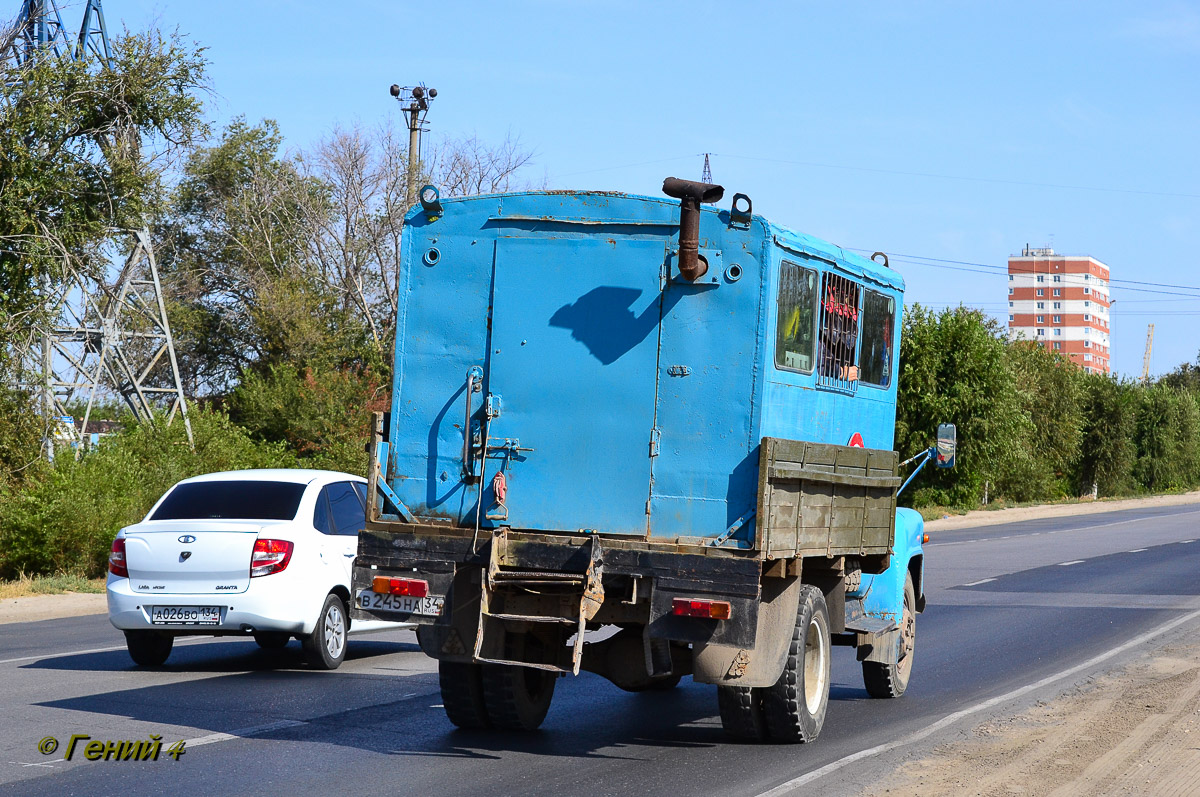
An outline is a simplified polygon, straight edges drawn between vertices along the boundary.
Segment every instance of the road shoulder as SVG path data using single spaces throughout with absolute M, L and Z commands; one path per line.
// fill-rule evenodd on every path
M 38 621 L 88 615 L 103 614 L 107 611 L 106 595 L 91 593 L 66 593 L 62 594 L 35 595 L 16 598 L 7 598 L 0 602 L 0 624 Z
M 1065 797 L 1069 795 L 1190 794 L 1200 780 L 1200 632 L 1194 629 L 1112 671 L 1078 684 L 1052 699 L 1040 701 L 1015 716 L 993 718 L 973 728 L 965 740 L 941 745 L 922 758 L 905 763 L 890 778 L 863 793 L 872 796 L 919 793 L 924 797 L 956 797 L 962 794 L 997 795 L 1039 794 Z
M 1142 498 L 1097 501 L 1083 503 L 1042 505 L 995 510 L 974 510 L 962 515 L 945 517 L 926 522 L 926 529 L 931 532 L 949 531 L 1033 520 L 1105 513 L 1127 510 L 1166 507 L 1194 504 L 1200 504 L 1200 490 L 1187 493 L 1172 495 L 1153 496 Z

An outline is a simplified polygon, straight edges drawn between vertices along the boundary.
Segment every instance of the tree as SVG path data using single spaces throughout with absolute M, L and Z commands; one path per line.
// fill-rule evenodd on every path
M 17 333 L 28 329 L 47 309 L 42 303 L 70 270 L 101 275 L 107 264 L 100 249 L 111 228 L 139 227 L 157 205 L 161 175 L 171 158 L 202 132 L 200 92 L 204 89 L 206 64 L 201 47 L 185 44 L 176 33 L 166 37 L 153 32 L 123 35 L 112 40 L 112 63 L 100 69 L 93 63 L 49 56 L 35 58 L 20 66 L 8 62 L 0 70 L 0 344 L 0 373 L 4 372 L 6 354 Z
M 985 318 L 982 313 L 962 306 L 936 313 L 917 304 L 907 309 L 902 334 L 897 405 L 896 446 L 902 457 L 912 456 L 933 442 L 939 422 L 952 422 L 958 426 L 959 451 L 956 468 L 921 474 L 913 492 L 902 497 L 916 505 L 933 503 L 974 507 L 980 501 L 985 481 L 994 481 L 998 475 L 1012 468 L 1032 430 L 1032 421 L 1023 414 L 1017 398 L 1013 373 L 1007 364 L 1003 334 L 994 320 Z
M 160 228 L 165 239 L 160 254 L 171 292 L 183 371 L 192 393 L 223 393 L 234 386 L 243 370 L 287 362 L 333 361 L 343 355 L 345 337 L 358 340 L 361 319 L 340 306 L 319 270 L 310 267 L 310 220 L 327 201 L 327 185 L 300 172 L 296 162 L 278 157 L 282 138 L 271 120 L 252 126 L 240 118 L 231 123 L 215 146 L 193 150 L 185 166 L 184 175 Z
M 1133 486 L 1133 469 L 1137 454 L 1135 435 L 1139 405 L 1138 387 L 1105 374 L 1085 374 L 1082 383 L 1080 404 L 1082 421 L 1080 453 L 1074 467 L 1077 487 L 1080 493 L 1090 491 L 1094 483 L 1099 495 L 1114 495 L 1130 490 Z
M 1019 445 L 1010 446 L 1007 467 L 998 474 L 997 491 L 1012 499 L 1024 501 L 1061 497 L 1073 491 L 1069 472 L 1078 455 L 1083 421 L 1080 405 L 1080 381 L 1084 374 L 1066 358 L 1033 341 L 1017 340 L 1006 347 L 1008 364 L 1013 373 L 1016 395 L 1021 411 L 1031 421 L 1030 436 Z

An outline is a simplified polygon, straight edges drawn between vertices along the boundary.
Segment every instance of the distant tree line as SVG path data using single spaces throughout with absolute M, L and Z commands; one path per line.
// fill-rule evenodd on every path
M 922 472 L 903 499 L 913 506 L 978 507 L 985 497 L 1023 503 L 1089 495 L 1108 496 L 1190 489 L 1200 485 L 1200 358 L 1147 385 L 1083 370 L 1058 353 L 1030 341 L 1009 341 L 1000 326 L 981 312 L 964 307 L 935 312 L 916 304 L 906 309 L 900 353 L 896 445 L 903 458 L 931 445 L 939 421 L 957 424 L 959 445 L 957 468 Z

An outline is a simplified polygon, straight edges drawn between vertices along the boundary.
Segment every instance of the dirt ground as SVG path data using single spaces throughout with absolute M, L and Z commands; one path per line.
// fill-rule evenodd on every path
M 924 797 L 975 795 L 981 797 L 1097 795 L 1153 795 L 1157 797 L 1182 797 L 1200 794 L 1200 632 L 1195 632 L 1174 643 L 1150 652 L 1125 667 L 1074 688 L 1050 702 L 1040 702 L 1021 714 L 984 723 L 973 730 L 968 739 L 934 748 L 927 757 L 903 765 L 892 779 L 865 793 L 871 796 L 920 794 Z
M 0 624 L 19 622 L 27 622 L 102 613 L 107 611 L 106 594 L 78 593 L 67 593 L 50 595 L 34 595 L 0 600 Z

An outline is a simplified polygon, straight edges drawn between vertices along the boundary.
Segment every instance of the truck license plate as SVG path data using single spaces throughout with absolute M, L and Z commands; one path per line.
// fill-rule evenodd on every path
M 358 598 L 359 608 L 377 611 L 387 611 L 401 613 L 436 616 L 441 613 L 444 602 L 444 596 L 429 596 L 420 598 L 408 596 L 401 596 L 375 592 L 365 588 L 359 592 Z
M 153 606 L 151 610 L 151 622 L 155 624 L 186 625 L 217 625 L 220 621 L 220 607 L 214 606 Z

